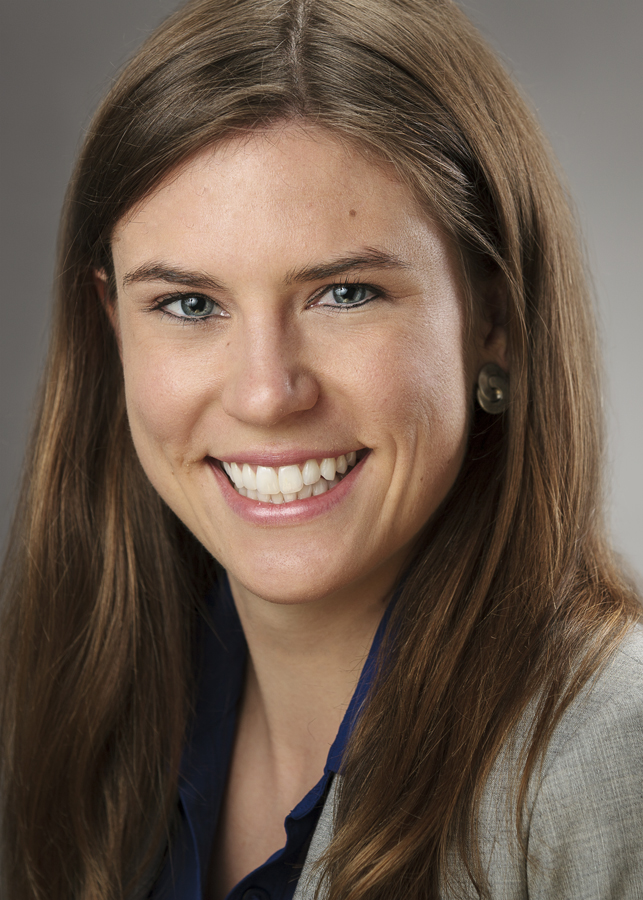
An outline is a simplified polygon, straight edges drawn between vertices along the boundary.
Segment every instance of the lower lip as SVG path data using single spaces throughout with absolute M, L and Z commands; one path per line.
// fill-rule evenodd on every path
M 279 504 L 266 503 L 244 497 L 233 488 L 226 475 L 215 460 L 210 461 L 210 468 L 216 479 L 224 499 L 233 512 L 250 523 L 267 526 L 293 524 L 299 524 L 331 511 L 343 501 L 352 490 L 363 469 L 363 465 L 370 455 L 368 452 L 344 477 L 335 487 L 319 495 L 303 500 L 296 500 Z

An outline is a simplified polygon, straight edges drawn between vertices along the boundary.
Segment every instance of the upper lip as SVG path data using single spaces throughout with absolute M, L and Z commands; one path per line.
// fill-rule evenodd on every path
M 337 450 L 321 450 L 317 449 L 303 450 L 299 449 L 283 450 L 272 450 L 242 451 L 221 455 L 213 458 L 221 462 L 233 463 L 276 467 L 294 464 L 304 464 L 307 460 L 314 459 L 335 458 L 353 451 L 358 452 L 367 448 L 349 445 Z

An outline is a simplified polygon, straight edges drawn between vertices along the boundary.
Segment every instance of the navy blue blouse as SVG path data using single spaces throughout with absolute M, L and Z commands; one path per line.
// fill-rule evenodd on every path
M 201 661 L 195 714 L 182 759 L 179 787 L 178 823 L 166 862 L 149 900 L 202 900 L 208 866 L 226 781 L 235 730 L 236 714 L 243 683 L 247 646 L 226 578 L 222 580 L 207 602 L 214 631 L 202 619 L 198 643 Z M 356 688 L 328 756 L 322 777 L 285 819 L 286 844 L 234 887 L 225 900 L 292 900 L 301 868 L 333 773 L 338 772 L 346 745 L 373 678 L 378 651 L 388 617 L 387 613 L 379 626 Z

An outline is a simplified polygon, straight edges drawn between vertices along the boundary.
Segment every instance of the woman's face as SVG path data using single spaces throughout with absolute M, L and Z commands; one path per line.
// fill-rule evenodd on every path
M 304 602 L 366 587 L 385 590 L 400 570 L 413 540 L 451 488 L 464 458 L 472 385 L 479 366 L 497 358 L 487 326 L 463 347 L 463 297 L 453 253 L 437 227 L 421 213 L 408 189 L 386 171 L 319 129 L 286 126 L 200 152 L 119 222 L 112 241 L 118 299 L 110 311 L 121 351 L 131 432 L 142 465 L 159 494 L 225 568 L 236 585 L 264 599 L 284 603 Z M 232 483 L 245 477 L 251 495 L 243 496 Z

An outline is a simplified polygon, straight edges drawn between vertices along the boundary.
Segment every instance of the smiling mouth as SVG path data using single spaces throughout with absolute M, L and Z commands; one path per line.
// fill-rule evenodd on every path
M 301 500 L 320 495 L 335 488 L 357 463 L 368 453 L 367 448 L 332 457 L 321 459 L 310 459 L 301 465 L 293 464 L 277 467 L 220 461 L 219 463 L 235 490 L 244 497 L 264 503 L 281 504 Z

